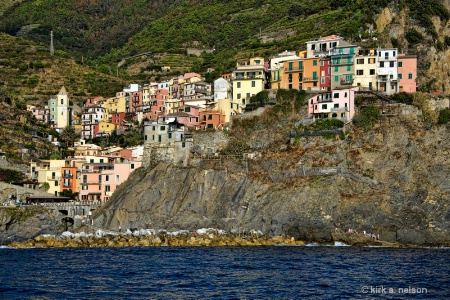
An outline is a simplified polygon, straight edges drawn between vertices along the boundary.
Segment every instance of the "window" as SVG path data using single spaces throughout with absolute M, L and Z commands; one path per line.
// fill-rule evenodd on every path
M 250 97 L 250 93 L 246 93 L 246 98 L 249 99 Z
M 375 62 L 375 58 L 369 58 L 368 62 L 370 63 L 368 64 L 374 64 Z
M 413 74 L 411 73 L 408 74 L 408 79 L 413 79 Z
M 63 105 L 63 99 L 61 99 L 61 105 Z
M 293 68 L 293 62 L 289 62 L 288 65 L 288 69 L 290 72 Z
M 393 77 L 393 74 L 390 74 L 389 76 L 389 80 L 390 78 L 392 81 Z
M 191 107 L 190 109 L 190 107 L 185 107 L 185 111 L 186 113 L 190 112 Z
M 364 64 L 364 59 L 357 59 L 357 64 Z
M 321 84 L 325 84 L 325 77 L 321 77 Z
M 322 104 L 322 105 L 321 109 L 325 109 L 323 110 L 327 109 L 327 104 Z
M 351 71 L 351 65 L 348 65 L 347 67 L 347 71 Z
M 317 106 L 316 104 L 314 109 L 317 110 Z
M 402 73 L 399 73 L 398 75 L 398 79 L 400 79 L 401 81 L 402 77 Z
M 292 89 L 292 84 L 289 84 L 288 87 L 288 89 Z
M 239 92 L 237 95 L 237 99 L 241 99 L 241 94 Z
M 339 98 L 339 93 L 334 93 L 333 96 L 333 98 Z
M 161 131 L 165 131 L 165 126 L 161 126 L 160 129 Z
M 394 67 L 394 62 L 392 60 L 389 64 L 390 67 Z
M 130 165 L 131 169 L 134 169 L 135 168 L 135 164 L 133 163 Z
M 301 61 L 299 61 L 299 70 L 303 70 L 303 62 Z
M 208 123 L 207 128 L 213 128 L 213 124 L 209 124 Z
M 119 181 L 120 178 L 119 175 L 115 175 L 115 181 Z
M 363 72 L 365 70 L 357 70 L 356 73 L 356 75 L 364 75 Z
M 380 67 L 384 67 L 384 62 L 380 62 Z
M 110 186 L 109 185 L 105 185 L 105 192 L 109 192 L 110 190 Z
M 148 138 L 147 135 L 144 135 L 144 139 L 146 142 Z
M 59 185 L 58 181 L 55 181 L 55 186 L 58 186 Z
M 87 185 L 83 185 L 82 188 L 82 190 L 87 190 L 88 188 L 88 186 Z
M 252 81 L 251 84 L 252 87 L 255 87 L 256 86 L 256 82 L 254 81 Z
M 237 88 L 241 88 L 241 82 L 237 82 Z
M 212 120 L 212 115 L 208 115 L 208 120 Z
M 288 77 L 288 81 L 291 82 L 292 82 L 292 74 L 289 74 Z
M 398 67 L 402 67 L 402 62 L 398 62 Z
M 334 108 L 339 108 L 339 103 L 335 103 L 334 106 Z
M 168 134 L 168 138 L 171 139 L 172 137 L 172 133 L 170 131 Z
M 105 181 L 109 181 L 109 175 L 105 175 Z
M 313 60 L 313 66 L 317 66 L 317 60 Z
M 337 82 L 339 81 L 339 76 L 334 76 L 334 81 Z
M 339 71 L 339 67 L 337 66 L 335 66 L 334 71 L 337 72 Z
M 100 163 L 103 163 L 104 161 L 104 159 L 100 159 Z
M 324 61 L 322 59 L 320 62 L 320 66 L 324 66 Z
M 375 75 L 375 69 L 370 69 L 370 75 Z
M 313 74 L 313 80 L 317 80 L 317 72 L 314 71 Z
M 94 163 L 94 159 L 90 159 L 90 163 Z
M 347 96 L 347 92 L 345 92 L 344 95 L 345 99 Z

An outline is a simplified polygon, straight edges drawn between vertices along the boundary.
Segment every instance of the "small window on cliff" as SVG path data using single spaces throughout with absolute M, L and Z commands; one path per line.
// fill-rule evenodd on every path
M 131 167 L 132 170 L 133 168 L 134 170 L 135 166 L 132 162 Z

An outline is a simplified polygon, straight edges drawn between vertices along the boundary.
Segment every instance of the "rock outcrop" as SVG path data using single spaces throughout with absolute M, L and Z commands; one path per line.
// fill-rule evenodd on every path
M 58 213 L 57 211 L 38 206 L 18 206 L 16 207 L 0 207 L 0 245 L 11 243 L 13 241 L 19 242 L 28 240 L 43 234 L 56 234 L 63 231 L 63 227 L 58 217 Z
M 337 239 L 333 234 L 336 229 L 345 230 L 349 228 L 379 234 L 382 241 L 421 245 L 450 245 L 450 183 L 448 179 L 450 170 L 450 141 L 446 138 L 449 133 L 448 127 L 443 126 L 426 129 L 420 122 L 420 114 L 407 113 L 414 108 L 400 105 L 396 116 L 386 117 L 370 132 L 364 132 L 357 128 L 347 127 L 347 140 L 328 140 L 321 137 L 302 137 L 297 144 L 281 153 L 263 153 L 262 158 L 254 160 L 204 160 L 188 167 L 181 167 L 165 163 L 135 171 L 126 183 L 120 186 L 109 201 L 95 216 L 96 226 L 113 230 L 120 228 L 153 228 L 175 230 L 209 227 L 245 232 L 259 230 L 271 236 L 288 235 L 300 240 L 328 243 Z

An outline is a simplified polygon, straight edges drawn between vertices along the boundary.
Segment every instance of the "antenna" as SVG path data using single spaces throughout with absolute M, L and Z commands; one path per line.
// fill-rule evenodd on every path
M 52 56 L 54 55 L 54 51 L 53 36 L 53 31 L 51 31 L 50 36 L 51 36 L 50 47 L 50 55 Z

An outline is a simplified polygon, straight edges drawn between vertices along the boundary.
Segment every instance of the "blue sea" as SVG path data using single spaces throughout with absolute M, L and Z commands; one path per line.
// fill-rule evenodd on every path
M 149 247 L 115 248 L 52 249 L 18 249 L 0 248 L 0 299 L 306 299 L 450 299 L 450 249 L 437 248 L 417 249 L 334 247 L 302 247 L 274 246 L 269 247 Z

